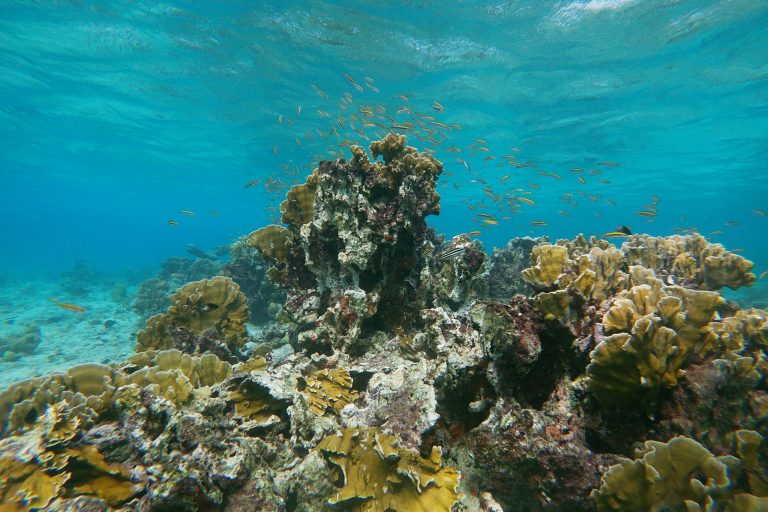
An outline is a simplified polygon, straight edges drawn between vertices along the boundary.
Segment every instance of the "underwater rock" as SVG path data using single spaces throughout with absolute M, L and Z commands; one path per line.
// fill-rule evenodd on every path
M 505 302 L 511 300 L 514 295 L 519 294 L 530 296 L 534 295 L 534 290 L 522 277 L 522 270 L 528 268 L 533 247 L 548 242 L 546 237 L 535 238 L 525 237 L 511 238 L 503 248 L 494 248 L 482 277 L 485 282 L 485 291 L 482 295 L 485 299 L 498 302 Z
M 42 338 L 41 330 L 39 326 L 33 324 L 29 324 L 24 326 L 23 332 L 4 336 L 0 340 L 0 356 L 4 357 L 10 352 L 17 355 L 21 355 L 32 354 L 41 342 Z
M 372 155 L 385 155 L 384 163 L 369 160 L 362 148 L 352 145 L 352 161 L 322 162 L 304 185 L 293 187 L 281 207 L 287 228 L 269 227 L 251 234 L 252 243 L 275 263 L 269 274 L 287 289 L 289 295 L 284 310 L 299 332 L 322 316 L 331 323 L 321 331 L 292 336 L 296 347 L 321 352 L 343 347 L 350 339 L 365 334 L 367 325 L 396 325 L 408 320 L 418 309 L 415 298 L 422 270 L 427 266 L 425 258 L 426 243 L 435 235 L 427 228 L 425 216 L 439 213 L 439 197 L 436 191 L 436 179 L 442 171 L 442 163 L 405 145 L 405 136 L 388 135 L 384 140 L 371 145 Z M 280 239 L 265 238 L 265 229 Z
M 138 290 L 132 306 L 133 310 L 144 319 L 146 319 L 167 309 L 169 302 L 168 297 L 170 289 L 170 285 L 167 281 L 157 278 L 151 278 L 139 284 Z

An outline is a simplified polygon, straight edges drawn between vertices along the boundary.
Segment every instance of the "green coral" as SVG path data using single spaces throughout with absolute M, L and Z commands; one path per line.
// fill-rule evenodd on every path
M 422 458 L 416 453 L 398 448 L 396 438 L 373 429 L 348 428 L 338 435 L 331 435 L 322 440 L 318 446 L 335 469 L 335 475 L 342 485 L 340 491 L 327 503 L 344 507 L 355 512 L 448 512 L 461 496 L 457 491 L 460 476 L 457 470 L 442 466 L 440 449 L 434 446 L 429 459 Z
M 742 459 L 732 456 L 715 456 L 699 443 L 687 437 L 675 437 L 667 443 L 648 441 L 637 451 L 635 460 L 624 459 L 618 464 L 610 467 L 602 477 L 601 486 L 591 494 L 599 512 L 650 512 L 673 511 L 687 512 L 708 511 L 736 512 L 767 510 L 768 501 L 762 487 L 743 490 L 736 487 L 740 473 L 745 470 L 749 473 L 760 470 L 755 468 L 757 446 L 762 438 L 754 431 L 741 431 L 736 433 L 739 443 L 738 451 Z M 757 496 L 744 491 L 757 492 Z

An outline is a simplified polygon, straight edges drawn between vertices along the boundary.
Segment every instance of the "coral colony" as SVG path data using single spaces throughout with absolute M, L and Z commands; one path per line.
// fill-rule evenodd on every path
M 514 240 L 490 257 L 465 234 L 446 241 L 427 226 L 426 217 L 441 210 L 436 185 L 443 164 L 407 145 L 403 136 L 390 135 L 371 145 L 372 161 L 361 147 L 352 147 L 352 159 L 322 162 L 303 184 L 292 187 L 281 207 L 282 225 L 267 225 L 235 243 L 222 275 L 183 284 L 167 301 L 168 276 L 195 276 L 195 269 L 174 269 L 142 286 L 137 303 L 149 319 L 138 336 L 137 354 L 118 365 L 89 364 L 14 384 L 0 395 L 0 511 L 146 511 L 151 510 L 436 512 L 449 510 L 768 511 L 763 433 L 768 417 L 766 311 L 740 310 L 720 296 L 717 290 L 751 285 L 751 262 L 695 235 L 660 238 L 631 234 L 619 248 L 602 239 Z M 19 350 L 35 345 L 35 332 L 21 340 L 4 341 Z M 245 329 L 249 318 L 264 323 L 257 337 Z

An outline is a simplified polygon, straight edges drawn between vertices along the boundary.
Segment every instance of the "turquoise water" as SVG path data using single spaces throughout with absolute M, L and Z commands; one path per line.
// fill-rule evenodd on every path
M 406 106 L 452 128 L 429 124 L 440 144 L 409 137 L 411 145 L 435 150 L 447 173 L 441 177 L 442 213 L 429 222 L 448 236 L 481 228 L 472 218 L 478 211 L 497 216 L 499 225 L 483 225 L 481 238 L 488 249 L 518 235 L 575 236 L 578 232 L 602 234 L 620 225 L 662 236 L 692 228 L 755 261 L 758 274 L 768 269 L 768 191 L 768 3 L 762 0 L 708 1 L 638 0 L 530 1 L 200 2 L 1 2 L 0 50 L 0 272 L 7 280 L 54 276 L 80 261 L 103 273 L 154 268 L 171 255 L 185 255 L 187 243 L 208 250 L 271 222 L 268 207 L 278 204 L 286 190 L 244 185 L 253 179 L 291 181 L 305 176 L 321 158 L 330 158 L 344 138 L 368 145 L 362 135 L 349 129 L 350 113 L 361 115 L 359 106 L 382 107 L 399 123 L 413 122 L 411 114 L 396 112 Z M 513 193 L 534 200 L 514 213 L 497 211 L 482 186 L 497 194 Z M 657 196 L 656 217 L 635 215 L 653 200 Z M 536 166 L 515 167 L 506 163 L 505 154 Z M 362 128 L 364 135 L 375 140 L 382 128 Z M 345 93 L 352 95 L 350 104 L 338 103 Z

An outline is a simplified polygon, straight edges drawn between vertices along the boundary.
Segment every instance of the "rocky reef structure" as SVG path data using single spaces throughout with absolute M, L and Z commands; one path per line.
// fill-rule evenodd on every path
M 371 145 L 371 159 L 361 147 L 352 147 L 352 159 L 321 163 L 304 184 L 292 187 L 281 206 L 283 225 L 265 226 L 237 242 L 232 273 L 249 277 L 253 292 L 281 308 L 254 344 L 246 343 L 247 299 L 234 281 L 223 276 L 185 284 L 173 295 L 166 312 L 150 319 L 139 336 L 138 353 L 118 365 L 86 365 L 13 385 L 0 395 L 0 497 L 10 510 L 213 511 L 459 511 L 766 510 L 765 437 L 768 418 L 767 360 L 768 314 L 760 310 L 739 310 L 716 293 L 719 287 L 750 284 L 750 262 L 696 237 L 631 237 L 619 248 L 604 240 L 516 240 L 488 259 L 479 243 L 462 234 L 447 241 L 430 230 L 425 217 L 440 212 L 436 183 L 443 166 L 434 158 L 405 145 L 404 137 L 392 135 Z M 283 300 L 257 283 L 263 273 L 283 289 Z M 657 261 L 643 251 L 644 246 L 667 251 Z
M 23 327 L 23 330 L 0 338 L 0 359 L 7 361 L 14 361 L 25 355 L 33 353 L 43 339 L 39 325 L 30 324 Z

